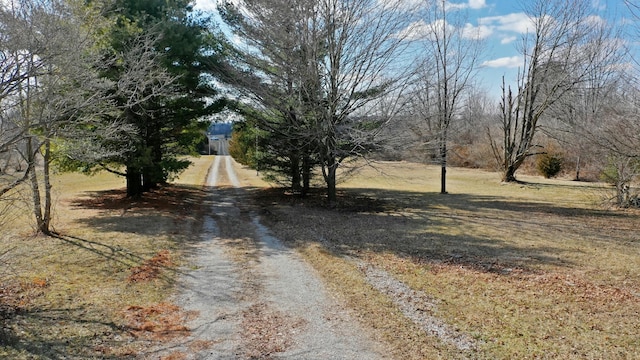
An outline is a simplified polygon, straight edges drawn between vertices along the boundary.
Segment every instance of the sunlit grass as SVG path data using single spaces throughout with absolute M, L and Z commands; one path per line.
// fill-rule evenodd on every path
M 334 210 L 311 206 L 281 206 L 269 216 L 270 224 L 281 237 L 301 247 L 306 256 L 361 317 L 389 342 L 397 358 L 425 358 L 421 352 L 406 345 L 407 337 L 393 338 L 414 328 L 401 315 L 391 312 L 383 315 L 371 307 L 371 288 L 361 280 L 346 282 L 346 278 L 362 279 L 363 273 L 344 265 L 344 255 L 364 260 L 386 270 L 416 290 L 423 291 L 438 302 L 437 316 L 481 342 L 477 353 L 462 355 L 442 344 L 426 358 L 463 356 L 490 359 L 537 358 L 640 358 L 637 332 L 640 321 L 640 233 L 640 215 L 637 211 L 608 209 L 600 202 L 612 190 L 605 185 L 520 175 L 520 183 L 501 184 L 499 174 L 477 170 L 450 168 L 448 172 L 447 195 L 440 194 L 440 168 L 415 164 L 390 162 L 375 164 L 376 168 L 365 168 L 341 184 L 345 203 Z M 353 203 L 363 195 L 376 201 L 370 210 Z M 417 340 L 429 347 L 437 338 Z
M 140 200 L 124 199 L 124 179 L 105 172 L 89 177 L 79 174 L 54 174 L 53 181 L 54 213 L 53 227 L 60 237 L 34 236 L 29 207 L 25 205 L 20 220 L 6 225 L 0 245 L 0 250 L 8 251 L 1 260 L 2 264 L 0 304 L 6 311 L 5 327 L 0 344 L 0 357 L 15 359 L 44 359 L 57 358 L 61 353 L 66 358 L 118 358 L 134 355 L 149 346 L 144 339 L 133 337 L 126 313 L 131 306 L 146 307 L 161 303 L 172 293 L 177 267 L 169 266 L 161 268 L 158 276 L 149 277 L 148 281 L 131 282 L 130 277 L 134 268 L 143 265 L 161 251 L 168 250 L 176 264 L 180 261 L 182 244 L 199 235 L 199 220 L 196 208 L 189 208 L 188 203 L 200 203 L 207 194 L 201 190 L 211 158 L 194 158 L 195 165 L 188 169 L 176 182 L 180 186 L 166 188 L 146 195 Z
M 391 355 L 399 359 L 464 358 L 508 359 L 519 358 L 640 358 L 637 334 L 640 312 L 640 216 L 637 211 L 608 209 L 599 202 L 611 191 L 606 185 L 520 176 L 521 183 L 501 184 L 498 173 L 476 170 L 449 168 L 446 195 L 440 195 L 439 167 L 390 162 L 366 167 L 340 184 L 340 201 L 336 209 L 316 205 L 323 202 L 314 197 L 287 202 L 270 195 L 257 198 L 259 207 L 246 207 L 250 211 L 259 211 L 280 238 L 296 246 L 359 320 L 373 328 L 375 338 L 388 346 Z M 180 264 L 183 244 L 199 237 L 202 206 L 208 196 L 204 181 L 215 156 L 202 156 L 170 187 L 155 192 L 136 202 L 124 199 L 124 180 L 106 172 L 90 177 L 77 174 L 55 174 L 54 181 L 55 228 L 61 238 L 34 236 L 29 207 L 22 205 L 22 214 L 3 226 L 0 247 L 1 278 L 0 312 L 7 316 L 0 342 L 0 358 L 49 359 L 62 354 L 70 358 L 128 357 L 141 352 L 149 343 L 133 337 L 126 315 L 130 306 L 152 307 L 162 303 L 172 293 L 178 265 L 162 268 L 159 277 L 142 282 L 129 282 L 131 272 L 163 250 L 168 250 L 175 264 Z M 366 281 L 353 259 L 373 264 L 437 301 L 436 316 L 480 342 L 478 352 L 464 353 L 417 328 L 400 313 L 387 296 L 377 292 Z M 262 193 L 276 193 L 253 170 L 237 166 L 238 177 L 245 189 L 265 189 Z

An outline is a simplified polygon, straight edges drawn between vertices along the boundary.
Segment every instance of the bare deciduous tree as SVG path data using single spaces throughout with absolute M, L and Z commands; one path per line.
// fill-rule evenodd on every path
M 51 234 L 52 205 L 50 173 L 52 158 L 52 141 L 70 134 L 64 134 L 74 122 L 85 119 L 85 115 L 103 105 L 106 93 L 99 90 L 100 82 L 90 57 L 96 40 L 93 33 L 85 31 L 88 27 L 87 19 L 93 19 L 93 8 L 80 6 L 76 7 L 64 1 L 43 0 L 39 1 L 13 1 L 9 4 L 4 4 L 0 10 L 6 45 L 2 48 L 11 60 L 9 73 L 20 74 L 13 86 L 4 88 L 13 91 L 0 100 L 3 107 L 3 114 L 8 115 L 13 126 L 15 141 L 12 145 L 14 151 L 19 152 L 27 165 L 24 175 L 5 188 L 15 186 L 17 182 L 28 178 L 31 186 L 33 211 L 38 232 Z M 35 171 L 40 158 L 43 171 Z
M 406 28 L 411 24 L 414 17 L 413 9 L 408 9 L 403 1 L 341 0 L 322 0 L 319 5 L 320 22 L 324 27 L 324 38 L 318 39 L 317 44 L 326 44 L 318 78 L 321 79 L 323 98 L 321 105 L 316 111 L 318 120 L 316 137 L 323 174 L 327 186 L 329 202 L 336 201 L 336 172 L 343 160 L 368 151 L 368 147 L 371 142 L 371 132 L 365 131 L 367 118 L 379 122 L 386 122 L 390 118 L 376 118 L 380 115 L 393 113 L 390 108 L 399 106 L 398 102 L 388 101 L 388 97 L 398 97 L 399 89 L 403 88 L 407 73 L 403 71 L 402 56 L 408 45 Z M 383 113 L 376 111 L 376 104 L 383 100 L 388 110 Z
M 525 10 L 531 23 L 531 30 L 525 36 L 522 43 L 524 62 L 517 84 L 517 93 L 513 93 L 510 86 L 503 86 L 501 109 L 502 144 L 492 141 L 495 156 L 499 163 L 503 173 L 503 181 L 514 181 L 516 172 L 526 158 L 539 152 L 535 140 L 535 136 L 539 129 L 540 121 L 551 107 L 584 83 L 594 69 L 600 69 L 608 64 L 606 57 L 602 57 L 602 49 L 598 44 L 605 44 L 601 28 L 604 23 L 591 13 L 591 4 L 583 1 L 538 0 L 525 4 Z
M 246 51 L 243 61 L 254 71 L 240 86 L 251 89 L 252 99 L 269 111 L 275 110 L 280 120 L 276 126 L 262 121 L 268 131 L 286 131 L 287 145 L 295 150 L 305 148 L 310 150 L 320 165 L 327 188 L 329 202 L 336 201 L 336 178 L 338 167 L 348 158 L 362 155 L 369 151 L 379 127 L 392 112 L 388 105 L 382 112 L 378 103 L 394 104 L 388 100 L 397 96 L 406 69 L 397 61 L 407 46 L 405 30 L 411 22 L 413 14 L 401 1 L 349 0 L 323 0 L 317 1 L 273 2 L 245 1 L 237 8 L 249 11 L 244 17 L 246 26 L 236 33 L 256 52 Z M 237 22 L 239 12 L 227 12 L 226 19 L 231 23 Z
M 460 114 L 464 92 L 470 88 L 472 78 L 477 69 L 477 63 L 481 54 L 482 46 L 479 33 L 465 29 L 466 20 L 462 12 L 454 10 L 449 11 L 447 1 L 442 0 L 429 4 L 424 20 L 420 23 L 413 25 L 414 30 L 423 40 L 425 49 L 418 80 L 419 85 L 414 98 L 422 118 L 427 124 L 429 140 L 435 142 L 437 161 L 441 168 L 441 194 L 447 193 L 446 186 L 446 176 L 449 135 L 452 121 Z

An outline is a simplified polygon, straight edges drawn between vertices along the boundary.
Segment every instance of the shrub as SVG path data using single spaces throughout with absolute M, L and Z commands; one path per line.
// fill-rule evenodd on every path
M 546 178 L 550 178 L 554 177 L 558 175 L 562 169 L 563 159 L 561 155 L 557 153 L 546 153 L 544 154 L 538 155 L 537 162 L 537 168 L 540 174 Z
M 245 123 L 236 123 L 234 126 L 230 141 L 228 150 L 230 155 L 239 163 L 243 165 L 255 168 L 256 164 L 256 137 L 255 129 L 246 125 Z

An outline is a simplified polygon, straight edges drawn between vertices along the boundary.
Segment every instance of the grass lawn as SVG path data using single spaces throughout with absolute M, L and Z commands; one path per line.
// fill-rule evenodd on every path
M 479 359 L 554 358 L 640 359 L 640 215 L 639 211 L 606 209 L 600 205 L 611 189 L 603 185 L 521 176 L 519 184 L 500 184 L 497 173 L 465 169 L 448 169 L 448 195 L 439 195 L 439 168 L 407 163 L 387 162 L 359 171 L 340 184 L 340 201 L 334 209 L 326 208 L 320 191 L 305 199 L 292 198 L 262 182 L 251 169 L 238 169 L 238 178 L 247 186 L 245 195 L 253 197 L 253 205 L 247 202 L 247 211 L 257 211 L 276 235 L 299 250 L 358 319 L 373 329 L 375 339 L 388 345 L 390 355 L 396 359 L 468 358 Z M 204 156 L 174 183 L 135 202 L 124 199 L 124 181 L 108 174 L 86 177 L 76 174 L 55 175 L 54 188 L 56 218 L 53 224 L 60 238 L 35 237 L 27 209 L 19 208 L 0 228 L 0 358 L 16 359 L 85 358 L 132 358 L 155 343 L 185 335 L 184 321 L 189 315 L 166 301 L 173 292 L 184 244 L 200 238 L 202 211 L 212 206 L 203 181 L 213 157 Z M 407 319 L 390 296 L 375 289 L 367 275 L 367 267 L 383 271 L 406 285 L 402 290 L 426 304 L 420 311 L 440 321 L 453 331 L 474 340 L 475 349 L 461 349 L 434 332 L 426 331 Z
M 204 156 L 193 160 L 195 164 L 170 186 L 154 192 L 138 201 L 130 201 L 124 198 L 124 180 L 108 173 L 88 177 L 78 174 L 56 174 L 52 182 L 55 210 L 54 230 L 62 235 L 56 238 L 33 235 L 33 228 L 29 212 L 25 209 L 3 225 L 0 234 L 0 326 L 0 359 L 44 359 L 131 358 L 151 344 L 184 334 L 183 320 L 186 315 L 165 300 L 172 292 L 183 243 L 197 238 L 200 231 L 198 205 L 206 201 L 207 193 L 202 185 L 213 157 Z
M 605 210 L 601 201 L 611 191 L 602 185 L 520 176 L 520 184 L 501 184 L 497 173 L 465 169 L 448 169 L 448 195 L 439 195 L 439 168 L 407 163 L 383 163 L 361 171 L 341 184 L 341 198 L 336 209 L 327 209 L 316 199 L 299 200 L 278 198 L 272 190 L 263 192 L 261 201 L 269 207 L 265 213 L 270 225 L 280 237 L 299 247 L 332 287 L 354 310 L 363 321 L 374 327 L 378 338 L 389 343 L 395 358 L 410 359 L 433 358 L 485 358 L 489 359 L 542 358 L 580 359 L 589 358 L 640 358 L 640 215 L 636 210 Z M 461 350 L 432 334 L 427 334 L 402 316 L 389 297 L 374 290 L 358 263 L 364 263 L 386 271 L 428 299 L 434 306 L 428 312 L 457 331 L 476 340 L 477 349 Z

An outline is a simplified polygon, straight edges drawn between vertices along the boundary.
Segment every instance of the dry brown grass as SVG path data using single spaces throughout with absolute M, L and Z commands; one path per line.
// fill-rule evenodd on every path
M 365 323 L 376 329 L 377 336 L 390 344 L 395 358 L 452 358 L 461 357 L 494 359 L 531 358 L 639 358 L 638 327 L 640 317 L 640 212 L 603 209 L 598 202 L 608 189 L 600 185 L 522 176 L 520 184 L 500 184 L 498 174 L 474 170 L 449 169 L 449 195 L 439 195 L 438 169 L 407 163 L 384 163 L 375 170 L 368 167 L 342 184 L 341 199 L 335 209 L 327 209 L 317 197 L 301 200 L 281 197 L 276 190 L 264 191 L 258 199 L 264 206 L 264 217 L 279 236 L 299 248 Z M 481 344 L 477 352 L 462 352 L 417 329 L 392 306 L 389 299 L 375 292 L 365 281 L 363 273 L 349 260 L 354 258 L 384 269 L 415 290 L 425 292 L 437 302 L 436 315 L 454 328 L 475 338 Z
M 520 184 L 500 184 L 496 173 L 461 169 L 449 169 L 448 195 L 438 195 L 438 169 L 407 163 L 381 163 L 377 169 L 365 168 L 342 184 L 338 207 L 329 209 L 318 194 L 303 200 L 282 196 L 281 190 L 268 188 L 249 168 L 237 172 L 246 189 L 220 188 L 220 196 L 253 196 L 256 203 L 244 202 L 236 214 L 219 223 L 220 231 L 239 241 L 231 254 L 250 263 L 254 245 L 245 229 L 238 229 L 233 218 L 257 211 L 280 238 L 297 247 L 359 320 L 371 327 L 375 338 L 387 345 L 393 359 L 470 358 L 504 359 L 519 358 L 640 358 L 640 346 L 637 339 L 640 308 L 640 213 L 604 209 L 598 205 L 607 189 L 599 185 L 522 176 Z M 33 237 L 28 212 L 2 227 L 0 246 L 0 319 L 0 358 L 23 359 L 68 358 L 132 358 L 148 350 L 154 341 L 185 335 L 184 320 L 191 315 L 166 302 L 182 259 L 182 244 L 199 239 L 201 211 L 211 208 L 211 197 L 201 185 L 213 157 L 203 157 L 174 185 L 154 192 L 134 203 L 123 197 L 123 180 L 104 174 L 89 178 L 75 174 L 56 175 L 55 190 L 58 238 Z M 389 297 L 372 288 L 354 259 L 381 268 L 417 291 L 425 292 L 436 305 L 435 315 L 455 329 L 479 341 L 478 351 L 462 351 L 411 324 Z M 132 274 L 141 274 L 141 281 L 130 281 Z M 169 358 L 186 358 L 186 354 L 176 353 Z M 256 311 L 259 320 L 269 316 Z
M 171 293 L 181 260 L 181 244 L 200 238 L 200 204 L 207 206 L 208 193 L 202 186 L 212 156 L 195 159 L 196 164 L 172 185 L 150 193 L 135 202 L 125 198 L 123 179 L 105 173 L 90 177 L 77 174 L 57 174 L 54 178 L 55 219 L 54 228 L 61 235 L 57 238 L 34 236 L 28 211 L 1 229 L 0 253 L 7 253 L 1 258 L 0 289 L 0 358 L 21 359 L 49 359 L 53 358 L 84 359 L 94 358 L 109 359 L 133 358 L 149 350 L 154 341 L 185 335 L 184 314 L 165 300 Z

